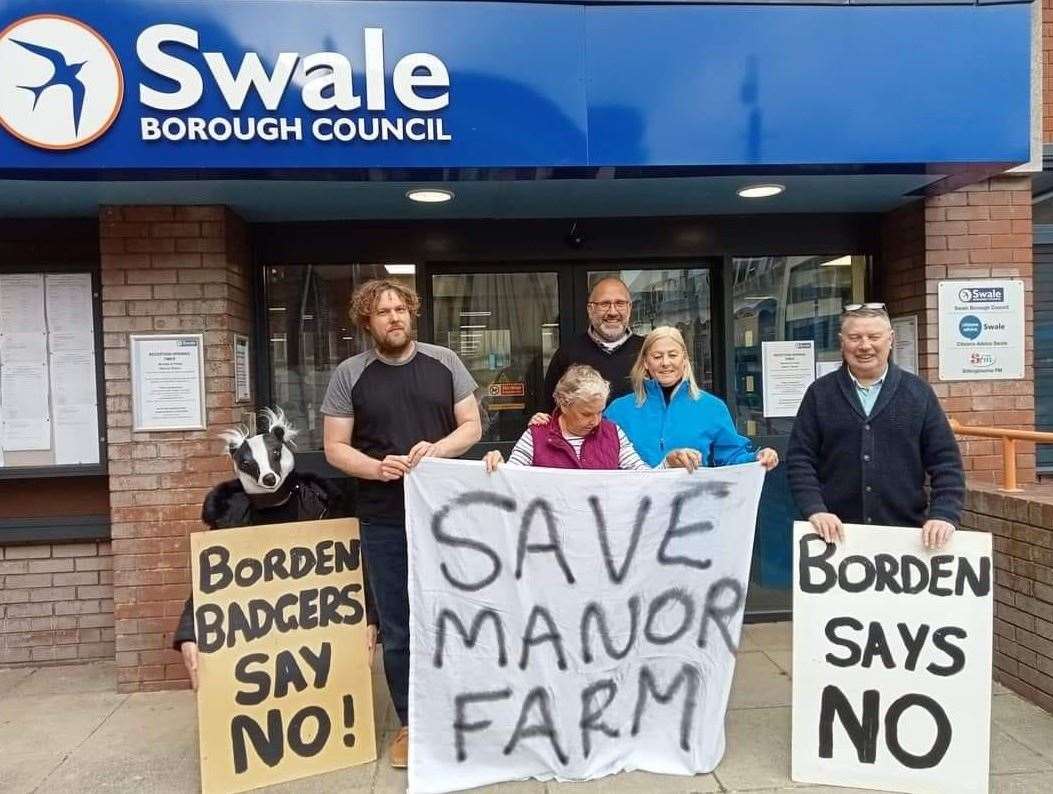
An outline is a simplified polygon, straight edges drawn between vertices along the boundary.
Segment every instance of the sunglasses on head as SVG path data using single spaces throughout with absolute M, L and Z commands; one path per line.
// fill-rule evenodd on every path
M 857 303 L 845 305 L 843 308 L 843 312 L 852 312 L 866 309 L 867 310 L 880 310 L 884 311 L 886 308 L 886 304 L 881 302 L 871 302 L 869 303 Z

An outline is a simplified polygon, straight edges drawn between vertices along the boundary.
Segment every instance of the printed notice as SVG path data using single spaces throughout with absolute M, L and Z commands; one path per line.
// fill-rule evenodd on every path
M 44 297 L 44 275 L 40 273 L 0 275 L 0 333 L 7 333 L 36 331 L 41 332 L 45 331 Z
M 48 345 L 51 353 L 90 352 L 94 351 L 94 335 L 81 332 L 53 332 L 48 335 Z
M 1025 375 L 1025 298 L 1023 281 L 1018 280 L 941 281 L 938 286 L 938 300 L 940 324 L 938 361 L 940 379 L 945 381 L 987 379 L 1022 379 Z
M 0 336 L 0 362 L 7 364 L 19 363 L 40 364 L 45 363 L 47 356 L 47 337 L 45 333 L 37 331 L 25 333 L 19 332 L 6 333 Z
M 64 353 L 51 355 L 50 366 L 52 397 L 55 406 L 96 405 L 96 377 L 94 357 L 93 353 Z
M 894 342 L 892 352 L 892 362 L 909 373 L 917 374 L 918 368 L 918 350 L 917 346 L 918 328 L 918 319 L 916 315 L 911 315 L 891 319 L 892 328 L 894 333 Z
M 48 381 L 47 370 L 43 363 L 37 364 L 16 364 L 4 364 L 0 369 L 0 403 L 3 407 L 5 419 L 40 419 L 48 416 Z
M 199 335 L 132 335 L 131 340 L 132 350 L 134 429 L 141 430 L 205 429 L 203 383 L 203 337 Z
M 763 342 L 763 409 L 765 417 L 795 417 L 806 390 L 816 377 L 814 341 L 796 341 Z
M 46 365 L 42 364 L 11 364 L 0 367 L 0 403 L 3 409 L 3 448 L 8 451 L 25 450 L 45 450 L 51 447 L 51 435 L 48 405 L 48 377 Z
M 46 278 L 46 302 L 48 325 L 49 330 L 53 332 L 77 332 L 90 338 L 93 334 L 92 291 L 91 275 L 87 272 L 73 274 L 49 274 Z
M 236 335 L 234 345 L 235 393 L 235 402 L 241 403 L 250 401 L 249 356 L 249 342 L 248 337 L 241 335 Z
M 88 464 L 99 463 L 99 434 L 97 408 L 95 404 L 84 404 L 80 405 L 56 405 L 54 412 L 54 461 L 55 465 Z

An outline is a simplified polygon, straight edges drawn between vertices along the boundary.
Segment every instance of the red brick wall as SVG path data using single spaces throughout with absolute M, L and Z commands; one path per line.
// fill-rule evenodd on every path
M 1042 70 L 1042 104 L 1043 126 L 1042 140 L 1046 143 L 1053 142 L 1053 0 L 1042 0 L 1042 44 L 1041 48 Z
M 93 542 L 59 544 L 15 545 L 0 548 L 0 664 L 9 664 L 112 659 L 114 654 L 112 563 L 109 542 Z
M 1034 429 L 1033 317 L 1031 186 L 1029 176 L 1004 176 L 971 185 L 954 192 L 921 200 L 887 214 L 882 225 L 883 251 L 879 274 L 881 295 L 893 315 L 915 314 L 919 316 L 919 374 L 932 384 L 947 413 L 964 424 Z M 938 283 L 946 279 L 1019 278 L 1025 283 L 1025 335 L 1027 362 L 1023 381 L 940 382 L 938 378 Z M 1002 469 L 1000 442 L 962 436 L 960 440 L 966 470 L 971 481 L 1000 482 Z M 1022 482 L 1034 481 L 1035 457 L 1033 445 L 1020 442 L 1017 447 L 1018 479 Z
M 1053 712 L 1053 499 L 1032 494 L 1025 497 L 1000 493 L 989 485 L 969 487 L 963 517 L 963 527 L 993 534 L 995 576 L 994 633 L 993 663 L 995 679 L 1047 710 Z
M 230 466 L 216 433 L 239 422 L 249 406 L 234 406 L 233 340 L 235 332 L 248 333 L 250 327 L 249 260 L 245 225 L 223 207 L 103 207 L 100 214 L 100 237 L 114 577 L 114 600 L 118 685 L 119 691 L 154 690 L 187 685 L 179 655 L 170 649 L 172 632 L 189 590 L 188 533 L 200 529 L 201 500 L 213 485 L 229 476 Z M 207 431 L 132 433 L 128 333 L 152 332 L 202 332 L 205 340 Z

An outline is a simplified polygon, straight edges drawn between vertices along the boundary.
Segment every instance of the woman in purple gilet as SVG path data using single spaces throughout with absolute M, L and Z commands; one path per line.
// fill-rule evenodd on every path
M 559 468 L 648 470 L 652 468 L 641 459 L 626 436 L 616 424 L 602 417 L 611 386 L 592 366 L 572 365 L 555 385 L 554 397 L 557 408 L 547 423 L 528 427 L 514 447 L 507 464 Z M 697 461 L 690 458 L 690 450 L 677 450 L 670 453 L 656 468 L 696 467 Z M 504 461 L 501 451 L 492 450 L 483 458 L 486 469 L 491 472 Z

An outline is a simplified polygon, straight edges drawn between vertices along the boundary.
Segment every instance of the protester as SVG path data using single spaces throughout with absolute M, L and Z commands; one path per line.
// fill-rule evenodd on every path
M 614 277 L 607 277 L 596 283 L 590 293 L 586 307 L 590 325 L 585 333 L 576 336 L 559 347 L 551 359 L 545 378 L 542 399 L 542 411 L 550 413 L 554 407 L 553 395 L 556 385 L 569 366 L 576 364 L 589 365 L 611 384 L 609 399 L 614 399 L 631 391 L 629 374 L 644 339 L 629 330 L 632 309 L 631 295 L 624 282 Z
M 755 452 L 750 441 L 737 433 L 727 407 L 722 400 L 702 390 L 696 383 L 685 343 L 679 329 L 662 325 L 647 335 L 631 371 L 632 393 L 614 400 L 604 415 L 623 430 L 644 461 L 653 466 L 665 458 L 668 450 L 691 450 L 694 464 L 710 467 L 743 463 L 758 460 L 768 471 L 778 465 L 778 454 L 770 447 Z
M 941 548 L 956 530 L 964 497 L 964 478 L 958 445 L 932 387 L 889 361 L 895 335 L 883 304 L 846 305 L 841 317 L 840 343 L 845 366 L 816 380 L 807 390 L 797 414 L 788 449 L 788 479 L 797 507 L 827 542 L 844 541 L 843 522 L 914 527 L 922 526 L 922 544 L 928 548 Z M 931 493 L 925 491 L 927 474 Z
M 549 422 L 531 426 L 523 434 L 511 452 L 508 463 L 514 465 L 560 468 L 644 470 L 653 468 L 640 458 L 623 431 L 602 415 L 612 386 L 593 368 L 586 365 L 571 365 L 555 386 L 554 400 L 557 407 Z M 662 462 L 659 468 L 695 467 L 698 460 L 685 451 L 672 451 Z M 483 458 L 487 471 L 492 472 L 504 459 L 500 450 L 492 450 Z
M 266 427 L 258 432 L 251 432 L 245 427 L 230 429 L 221 434 L 236 478 L 219 483 L 207 494 L 202 506 L 201 520 L 210 529 L 217 529 L 320 520 L 340 516 L 341 495 L 330 482 L 308 472 L 296 472 L 292 441 L 297 432 L 280 409 L 266 408 L 260 413 Z M 180 651 L 192 688 L 197 691 L 199 683 L 199 653 L 192 596 L 187 599 L 173 638 L 173 649 Z M 366 598 L 368 656 L 372 658 L 377 636 L 377 617 L 370 598 Z M 368 583 L 364 566 L 363 579 Z
M 357 512 L 361 527 L 362 544 L 381 627 L 385 673 L 395 709 L 402 726 L 390 748 L 392 766 L 406 767 L 408 756 L 409 613 L 403 477 L 425 457 L 458 457 L 481 438 L 481 429 L 474 380 L 455 353 L 439 346 L 413 341 L 412 323 L 419 310 L 420 300 L 410 288 L 391 280 L 373 280 L 362 285 L 353 295 L 350 313 L 353 321 L 371 336 L 376 348 L 347 359 L 338 366 L 330 382 L 323 402 L 325 455 L 328 463 L 356 478 L 358 486 Z

